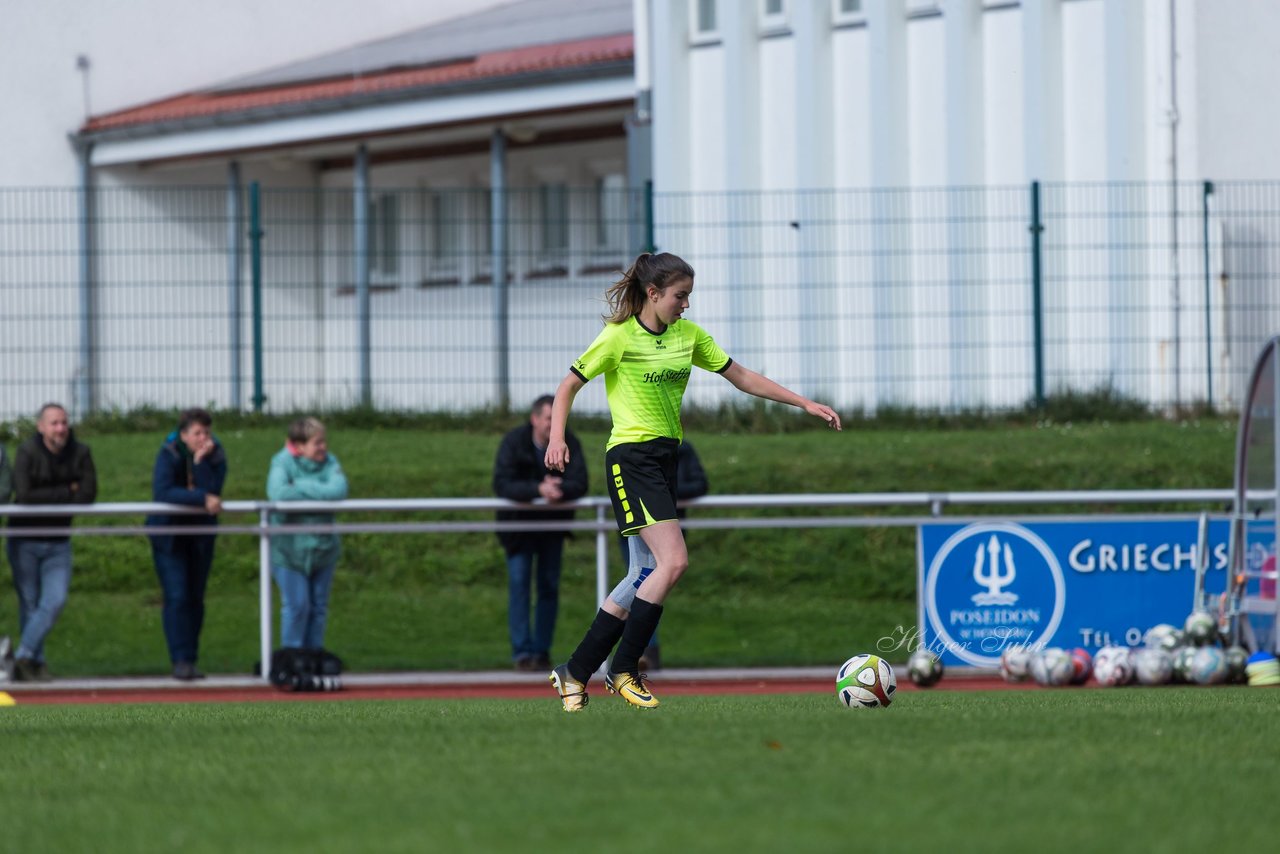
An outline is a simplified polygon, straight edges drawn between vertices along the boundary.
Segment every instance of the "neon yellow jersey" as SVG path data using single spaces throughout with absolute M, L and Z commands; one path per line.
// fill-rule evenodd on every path
M 702 328 L 688 320 L 679 319 L 660 334 L 650 331 L 634 316 L 621 323 L 608 323 L 590 346 L 570 368 L 584 383 L 601 374 L 605 374 L 606 392 L 613 423 L 607 449 L 623 443 L 642 442 L 661 437 L 682 439 L 680 409 L 693 366 L 722 374 L 733 362 Z

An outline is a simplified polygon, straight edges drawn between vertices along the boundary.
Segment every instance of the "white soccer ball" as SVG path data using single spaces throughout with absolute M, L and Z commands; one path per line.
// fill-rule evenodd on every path
M 1037 653 L 1032 657 L 1029 667 L 1029 671 L 1037 683 L 1048 686 L 1061 686 L 1069 683 L 1074 673 L 1074 664 L 1071 654 L 1061 648 L 1049 647 Z
M 1192 662 L 1197 648 L 1190 646 L 1182 646 L 1173 651 L 1173 682 L 1189 682 L 1193 681 L 1190 673 Z
M 1029 676 L 1028 668 L 1033 652 L 1023 645 L 1013 645 L 1006 648 L 1001 655 L 1000 669 L 1003 677 L 1007 682 L 1024 682 Z
M 1188 673 L 1190 680 L 1202 685 L 1220 684 L 1226 679 L 1228 672 L 1228 662 L 1222 649 L 1212 646 L 1204 646 L 1195 650 Z
M 1118 686 L 1125 685 L 1132 681 L 1133 675 L 1133 668 L 1130 650 L 1126 647 L 1114 645 L 1103 647 L 1094 657 L 1094 678 L 1100 685 L 1109 686 Z
M 1160 648 L 1145 648 L 1137 651 L 1133 656 L 1134 668 L 1137 680 L 1142 685 L 1162 685 L 1168 683 L 1172 677 L 1173 665 L 1173 658 L 1168 652 Z
M 921 687 L 931 687 L 941 679 L 944 673 L 944 667 L 938 656 L 930 650 L 923 648 L 919 648 L 912 653 L 908 661 L 908 674 L 913 683 Z
M 1209 612 L 1202 610 L 1196 610 L 1187 617 L 1184 627 L 1187 642 L 1198 646 L 1202 646 L 1215 640 L 1217 636 L 1217 627 L 1215 619 Z
M 887 707 L 892 701 L 896 688 L 896 678 L 890 664 L 876 655 L 868 654 L 858 654 L 847 660 L 837 671 L 836 689 L 838 698 L 849 708 L 866 708 Z
M 1147 648 L 1157 648 L 1170 652 L 1176 648 L 1182 643 L 1183 635 L 1182 631 L 1167 622 L 1152 627 L 1144 634 L 1144 643 Z
M 1237 645 L 1227 648 L 1225 652 L 1228 668 L 1227 681 L 1233 683 L 1243 683 L 1247 681 L 1246 670 L 1249 654 L 1245 648 Z

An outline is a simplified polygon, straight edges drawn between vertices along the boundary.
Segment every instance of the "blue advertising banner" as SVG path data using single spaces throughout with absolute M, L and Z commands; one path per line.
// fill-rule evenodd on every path
M 1198 527 L 1196 520 L 1099 519 L 1095 520 L 1014 523 L 926 524 L 918 529 L 920 644 L 937 652 L 947 666 L 996 667 L 1005 647 L 1016 643 L 1094 650 L 1108 644 L 1137 645 L 1147 629 L 1164 622 L 1180 627 L 1193 606 Z M 1216 594 L 1226 589 L 1229 525 L 1225 520 L 1209 523 L 1209 566 L 1205 589 Z

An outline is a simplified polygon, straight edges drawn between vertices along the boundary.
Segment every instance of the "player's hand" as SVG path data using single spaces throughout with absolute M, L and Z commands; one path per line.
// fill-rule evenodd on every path
M 570 459 L 569 450 L 564 440 L 557 440 L 553 438 L 549 442 L 544 461 L 545 467 L 550 471 L 556 471 L 563 472 Z
M 805 411 L 813 416 L 821 418 L 831 427 L 837 431 L 841 431 L 842 427 L 839 415 L 831 408 L 825 405 L 810 401 L 805 407 Z

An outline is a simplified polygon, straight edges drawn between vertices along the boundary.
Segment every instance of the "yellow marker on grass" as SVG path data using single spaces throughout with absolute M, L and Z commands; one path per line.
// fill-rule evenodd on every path
M 0 691 L 0 707 L 11 706 L 16 705 L 16 702 L 11 695 L 6 692 Z

